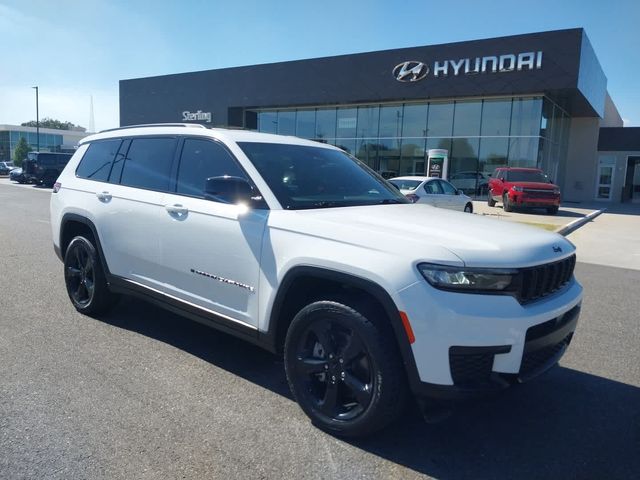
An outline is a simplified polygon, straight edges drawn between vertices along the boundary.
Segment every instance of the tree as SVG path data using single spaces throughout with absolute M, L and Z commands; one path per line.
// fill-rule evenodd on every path
M 86 128 L 79 126 L 67 121 L 63 122 L 56 119 L 46 117 L 39 122 L 39 126 L 43 128 L 48 128 L 62 130 L 73 130 L 85 132 Z M 32 120 L 31 121 L 22 123 L 21 126 L 36 127 L 38 126 L 36 121 Z
M 25 137 L 20 137 L 20 138 L 14 150 L 14 157 L 13 161 L 16 166 L 20 167 L 26 158 L 28 153 L 33 150 L 29 144 L 28 144 Z

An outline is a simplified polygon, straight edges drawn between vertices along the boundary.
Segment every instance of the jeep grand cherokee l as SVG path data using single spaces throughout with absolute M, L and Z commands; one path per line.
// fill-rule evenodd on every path
M 113 306 L 117 294 L 135 294 L 183 315 L 282 354 L 289 386 L 300 406 L 318 427 L 342 436 L 364 435 L 391 423 L 403 410 L 409 393 L 417 399 L 449 399 L 496 391 L 544 372 L 558 361 L 573 338 L 583 290 L 574 277 L 575 247 L 561 236 L 538 229 L 411 203 L 395 188 L 356 159 L 335 147 L 301 139 L 245 131 L 157 125 L 118 129 L 86 137 L 56 182 L 51 200 L 51 220 L 54 248 L 64 265 L 64 279 L 71 304 L 81 313 L 97 316 Z

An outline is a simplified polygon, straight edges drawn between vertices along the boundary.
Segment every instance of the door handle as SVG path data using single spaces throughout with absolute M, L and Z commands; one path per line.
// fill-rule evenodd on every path
M 102 191 L 104 192 L 96 192 L 96 196 L 100 201 L 107 202 L 111 200 L 112 199 L 112 195 L 108 192 L 106 191 Z
M 165 208 L 168 213 L 174 215 L 178 215 L 182 216 L 187 214 L 189 210 L 187 208 L 180 204 L 174 204 L 172 205 L 165 205 Z

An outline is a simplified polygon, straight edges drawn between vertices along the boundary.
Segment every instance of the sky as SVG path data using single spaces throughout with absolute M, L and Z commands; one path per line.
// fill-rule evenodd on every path
M 91 97 L 94 105 L 95 129 L 99 130 L 119 126 L 118 81 L 125 79 L 220 68 L 452 42 L 568 28 L 584 27 L 608 80 L 608 90 L 627 126 L 640 126 L 640 0 L 467 1 L 397 0 L 248 1 L 186 0 L 179 1 L 151 0 L 0 0 L 0 124 L 16 124 L 35 119 L 35 85 L 39 87 L 40 118 L 49 117 L 89 127 Z

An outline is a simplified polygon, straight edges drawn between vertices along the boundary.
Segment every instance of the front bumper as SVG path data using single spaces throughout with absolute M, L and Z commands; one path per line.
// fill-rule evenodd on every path
M 561 201 L 560 197 L 540 197 L 532 196 L 524 194 L 510 196 L 510 200 L 515 206 L 522 207 L 547 207 L 560 206 Z
M 405 306 L 416 340 L 411 349 L 416 369 L 408 368 L 411 387 L 415 395 L 428 398 L 451 399 L 477 396 L 501 390 L 513 384 L 527 381 L 554 366 L 562 356 L 572 339 L 579 317 L 582 294 L 582 287 L 573 279 L 562 290 L 531 304 L 521 305 L 512 297 L 464 294 L 438 291 L 429 287 L 417 284 L 400 292 L 412 305 L 421 291 L 421 309 L 412 309 Z M 425 294 L 430 288 L 430 303 L 435 308 L 425 308 Z

